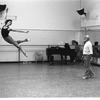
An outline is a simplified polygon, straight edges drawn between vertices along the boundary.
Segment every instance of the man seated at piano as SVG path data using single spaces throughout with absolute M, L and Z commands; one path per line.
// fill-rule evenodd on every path
M 82 57 L 82 51 L 77 41 L 76 40 L 72 40 L 72 45 L 76 46 L 75 47 L 75 59 L 74 57 L 75 62 L 80 61 Z
M 65 48 L 64 51 L 62 51 L 63 56 L 65 56 L 65 64 L 67 64 L 68 59 L 67 58 L 69 55 L 70 59 L 70 60 L 71 65 L 74 61 L 75 57 L 75 48 L 71 48 L 69 44 L 70 43 L 65 43 L 64 48 Z

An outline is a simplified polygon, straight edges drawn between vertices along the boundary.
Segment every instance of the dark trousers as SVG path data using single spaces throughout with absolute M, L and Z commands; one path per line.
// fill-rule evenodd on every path
M 92 71 L 90 64 L 91 62 L 91 55 L 84 55 L 84 66 L 86 69 L 85 76 L 90 76 L 94 75 L 93 69 Z

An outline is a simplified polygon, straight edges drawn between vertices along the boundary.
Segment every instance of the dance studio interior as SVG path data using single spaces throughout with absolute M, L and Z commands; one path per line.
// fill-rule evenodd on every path
M 0 0 L 0 34 L 2 29 L 5 24 L 5 20 L 10 19 L 12 20 L 12 24 L 9 28 L 22 31 L 27 31 L 26 33 L 22 33 L 18 32 L 10 31 L 9 35 L 14 39 L 14 41 L 27 39 L 28 41 L 20 44 L 20 47 L 25 51 L 28 56 L 24 56 L 20 49 L 13 45 L 5 41 L 1 34 L 0 35 L 0 98 L 35 98 L 45 98 L 43 97 L 52 98 L 57 98 L 62 97 L 60 98 L 80 97 L 84 98 L 85 97 L 99 97 L 100 95 L 100 66 L 100 53 L 97 53 L 93 48 L 93 55 L 91 56 L 91 60 L 90 65 L 95 74 L 94 77 L 87 79 L 83 80 L 82 77 L 84 76 L 85 70 L 83 56 L 84 39 L 85 35 L 89 35 L 90 40 L 93 46 L 98 42 L 98 48 L 100 48 L 100 0 Z M 69 46 L 70 50 L 67 50 L 67 46 Z

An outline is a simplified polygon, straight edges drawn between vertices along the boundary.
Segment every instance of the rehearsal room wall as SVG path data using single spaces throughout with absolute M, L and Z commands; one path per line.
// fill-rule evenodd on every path
M 32 40 L 27 43 L 23 43 L 23 45 L 54 45 L 63 44 L 67 42 L 70 44 L 73 39 L 79 41 L 77 42 L 81 43 L 80 36 L 80 17 L 77 13 L 76 10 L 80 8 L 80 0 L 0 0 L 0 3 L 3 4 L 7 4 L 8 9 L 8 18 L 14 19 L 13 20 L 12 28 L 16 29 L 25 30 L 25 31 L 28 30 L 29 32 L 30 33 L 26 34 L 11 32 L 10 35 L 16 40 L 28 38 Z M 0 39 L 0 45 L 10 45 L 4 41 L 2 37 Z M 32 59 L 33 60 L 35 59 L 31 57 L 31 58 L 28 57 L 27 59 L 23 56 L 21 54 L 21 60 L 28 60 Z M 47 47 L 47 46 L 42 48 L 44 53 Z M 15 52 L 12 54 L 16 53 L 16 57 L 18 56 L 18 52 L 17 54 L 16 49 L 15 47 Z M 1 27 L 3 24 L 4 20 L 1 20 Z M 26 46 L 25 49 L 29 48 L 31 49 L 30 47 Z M 34 52 L 34 48 L 38 48 L 39 47 L 34 47 L 32 52 Z M 5 12 L 4 11 L 3 17 L 5 16 Z M 5 60 L 6 55 L 3 55 Z M 15 59 L 14 57 L 14 60 L 17 60 L 17 58 Z M 3 47 L 2 46 L 2 51 L 3 51 Z M 4 48 L 5 50 L 7 47 Z M 12 46 L 11 49 L 13 48 Z M 46 55 L 45 58 L 46 60 Z
M 82 32 L 82 34 L 89 34 L 90 36 L 90 38 L 93 45 L 95 41 L 98 41 L 100 46 L 100 0 L 81 0 L 81 8 L 84 8 L 86 13 L 87 13 L 88 18 L 84 18 L 82 15 L 81 18 L 82 16 L 81 20 L 82 18 L 81 22 L 81 26 L 84 31 L 86 27 L 86 30 L 89 30 L 85 32 Z M 83 18 L 85 19 L 82 19 Z

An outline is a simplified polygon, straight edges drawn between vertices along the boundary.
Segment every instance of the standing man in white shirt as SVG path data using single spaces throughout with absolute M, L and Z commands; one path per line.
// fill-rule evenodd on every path
M 90 67 L 91 59 L 91 57 L 93 53 L 92 42 L 91 44 L 89 35 L 86 35 L 84 41 L 83 53 L 84 59 L 84 65 L 86 69 L 85 76 L 84 74 L 83 79 L 87 79 L 92 77 L 93 75 L 94 77 L 94 73 Z

